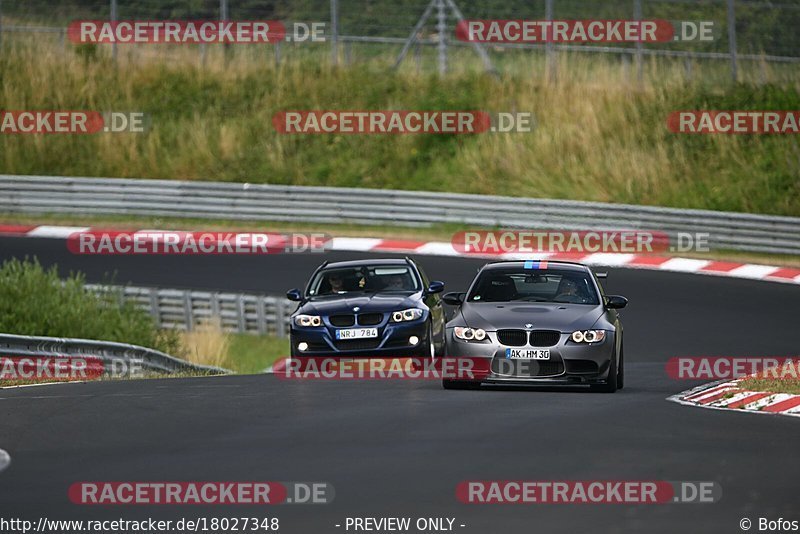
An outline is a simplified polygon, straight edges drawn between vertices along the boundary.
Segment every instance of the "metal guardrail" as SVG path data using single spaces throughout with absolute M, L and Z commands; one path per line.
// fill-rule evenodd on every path
M 544 229 L 635 229 L 671 232 L 708 232 L 710 248 L 789 254 L 800 254 L 800 218 L 702 210 L 680 209 L 579 201 L 394 190 L 185 181 L 0 175 L 0 212 L 33 214 L 44 213 L 97 214 L 246 220 L 425 226 L 440 223 L 455 223 L 469 226 Z
M 102 359 L 106 369 L 122 368 L 129 369 L 134 367 L 143 371 L 158 373 L 199 372 L 211 374 L 225 374 L 230 372 L 221 368 L 194 364 L 155 350 L 139 346 L 121 343 L 81 339 L 26 336 L 0 333 L 0 354 L 14 356 L 74 358 L 93 357 Z
M 115 287 L 87 284 L 86 288 L 93 291 L 100 292 L 109 290 L 118 291 L 123 299 L 150 313 L 158 327 L 191 330 L 205 323 L 218 322 L 223 330 L 229 332 L 271 335 L 283 338 L 288 336 L 290 311 L 289 301 L 283 296 L 271 296 L 251 294 L 239 294 L 184 290 L 137 287 Z

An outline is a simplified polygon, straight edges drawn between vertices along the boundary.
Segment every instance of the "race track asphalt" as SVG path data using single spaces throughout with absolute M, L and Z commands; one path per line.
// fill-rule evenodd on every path
M 568 390 L 443 391 L 438 383 L 426 381 L 294 382 L 268 375 L 75 384 L 0 390 L 0 448 L 11 454 L 12 464 L 0 474 L 0 518 L 84 519 L 267 516 L 280 517 L 282 533 L 344 533 L 345 517 L 454 517 L 457 533 L 599 532 L 740 532 L 740 518 L 800 519 L 797 449 L 800 438 L 800 422 L 795 418 L 714 411 L 677 405 L 664 399 L 699 383 L 671 380 L 663 366 L 670 356 L 797 356 L 800 287 L 787 284 L 641 270 L 609 269 L 606 292 L 628 296 L 631 304 L 622 312 L 625 326 L 626 388 L 613 396 Z M 249 257 L 127 257 L 70 255 L 62 240 L 6 238 L 0 240 L 0 259 L 36 255 L 44 265 L 57 263 L 62 272 L 81 270 L 90 281 L 101 281 L 107 272 L 115 271 L 117 283 L 272 293 L 302 285 L 320 261 L 375 256 L 361 252 Z M 67 488 L 76 481 L 125 481 L 221 480 L 327 481 L 337 489 L 334 503 L 326 505 L 284 505 L 272 507 L 76 506 L 67 500 Z M 465 505 L 455 500 L 455 486 L 463 480 L 633 480 L 716 481 L 722 488 L 722 500 L 713 504 L 607 505 Z M 432 278 L 446 281 L 448 290 L 463 290 L 483 260 L 426 256 L 417 258 Z

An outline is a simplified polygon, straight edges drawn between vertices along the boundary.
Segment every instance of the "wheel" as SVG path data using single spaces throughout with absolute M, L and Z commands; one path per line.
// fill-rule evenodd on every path
M 475 390 L 480 388 L 480 382 L 476 382 L 461 380 L 457 380 L 443 379 L 442 384 L 443 388 L 447 390 Z
M 436 345 L 433 333 L 432 320 L 428 325 L 428 332 L 427 336 L 428 346 L 428 352 L 427 356 L 429 356 L 431 360 L 435 359 L 437 354 Z
M 624 351 L 622 345 L 620 348 L 619 362 L 619 366 L 617 376 L 617 389 L 623 389 L 624 385 Z
M 618 388 L 618 373 L 617 369 L 616 358 L 612 358 L 609 368 L 607 382 L 604 384 L 591 385 L 591 389 L 598 392 L 609 393 L 614 393 Z
M 434 361 L 437 355 L 435 343 L 432 330 L 432 324 L 430 321 L 428 325 L 426 338 L 420 344 L 419 354 L 415 356 L 412 364 L 414 371 L 422 371 L 425 365 L 424 360 Z

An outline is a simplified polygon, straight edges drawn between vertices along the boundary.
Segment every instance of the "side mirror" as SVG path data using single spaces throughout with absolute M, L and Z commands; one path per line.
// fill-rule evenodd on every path
M 598 279 L 607 279 L 608 277 L 608 272 L 596 272 L 595 275 Z
M 606 307 L 610 309 L 620 309 L 625 308 L 628 303 L 628 299 L 622 296 L 615 295 L 611 295 L 606 297 Z
M 445 285 L 444 282 L 438 281 L 431 281 L 427 289 L 427 293 L 432 294 L 441 293 L 444 289 Z
M 455 306 L 462 305 L 465 294 L 456 292 L 451 292 L 443 295 L 442 300 L 447 304 Z
M 286 294 L 287 299 L 293 301 L 301 301 L 303 298 L 301 291 L 298 289 L 290 289 Z

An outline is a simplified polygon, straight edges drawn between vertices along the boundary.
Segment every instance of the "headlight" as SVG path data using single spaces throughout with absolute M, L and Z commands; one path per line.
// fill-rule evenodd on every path
M 421 318 L 423 314 L 423 310 L 415 308 L 414 308 L 393 312 L 391 316 L 391 322 L 395 322 L 412 321 Z
M 595 343 L 603 341 L 605 337 L 605 330 L 586 330 L 584 331 L 577 331 L 573 332 L 571 336 L 571 340 L 576 343 Z
M 295 317 L 294 321 L 296 326 L 307 327 L 314 327 L 321 326 L 322 322 L 320 316 L 313 315 L 308 315 L 300 314 Z
M 474 329 L 466 327 L 454 327 L 454 333 L 457 338 L 467 341 L 479 342 L 483 342 L 487 336 L 486 332 L 482 329 Z

